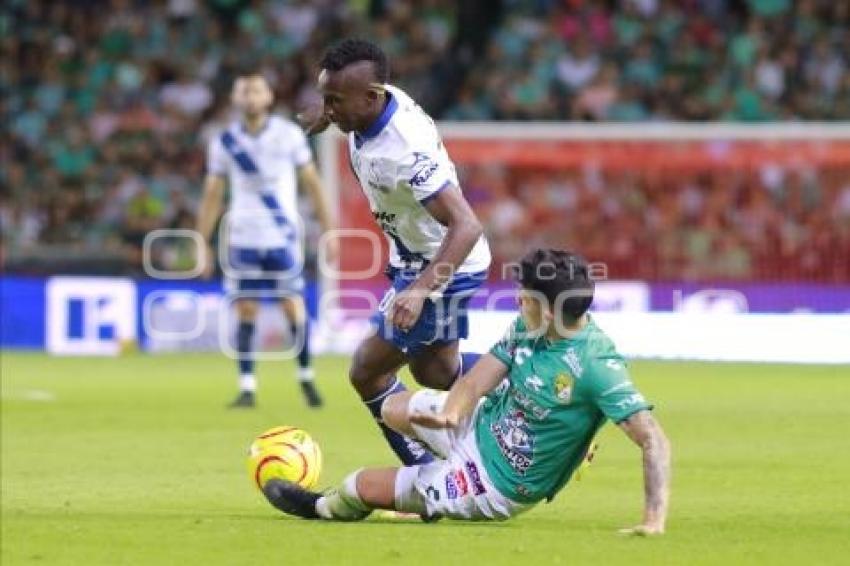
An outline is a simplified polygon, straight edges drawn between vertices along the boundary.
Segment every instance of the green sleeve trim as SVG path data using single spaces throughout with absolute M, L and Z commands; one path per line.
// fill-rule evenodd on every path
M 632 416 L 638 412 L 643 410 L 647 410 L 651 411 L 655 409 L 653 404 L 645 404 L 644 406 L 638 407 L 624 416 L 612 421 L 618 425 Z
M 510 355 L 497 345 L 490 349 L 490 353 L 495 357 L 507 367 L 510 367 L 512 360 Z

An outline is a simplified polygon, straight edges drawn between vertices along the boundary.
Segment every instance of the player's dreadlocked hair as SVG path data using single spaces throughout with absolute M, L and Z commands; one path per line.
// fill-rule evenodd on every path
M 588 265 L 585 259 L 579 255 L 570 252 L 552 249 L 536 249 L 523 257 L 516 269 L 516 277 L 523 288 L 539 292 L 545 297 L 553 310 L 559 305 L 563 315 L 573 321 L 582 316 L 589 308 L 593 299 L 595 285 L 588 272 Z
M 372 62 L 377 82 L 386 83 L 389 79 L 389 64 L 385 53 L 375 44 L 365 40 L 353 38 L 348 38 L 328 48 L 323 57 L 320 64 L 321 68 L 331 71 L 338 71 L 354 63 L 362 61 L 368 61 Z

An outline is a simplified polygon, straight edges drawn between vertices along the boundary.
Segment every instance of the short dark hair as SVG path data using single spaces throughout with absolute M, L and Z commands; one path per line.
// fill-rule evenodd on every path
M 367 61 L 372 62 L 376 80 L 381 83 L 386 83 L 389 79 L 389 65 L 387 57 L 380 47 L 373 43 L 366 40 L 354 38 L 348 38 L 331 46 L 324 54 L 320 64 L 321 68 L 331 71 L 339 71 L 356 62 Z
M 595 285 L 589 274 L 588 264 L 582 256 L 571 252 L 553 249 L 536 249 L 525 255 L 520 261 L 516 271 L 516 277 L 523 288 L 541 293 L 547 300 L 549 305 L 553 310 L 557 305 L 561 305 L 561 313 L 572 322 L 586 313 L 592 303 Z

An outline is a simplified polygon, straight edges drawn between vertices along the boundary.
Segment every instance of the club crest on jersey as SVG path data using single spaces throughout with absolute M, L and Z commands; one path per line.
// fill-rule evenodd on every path
M 568 373 L 561 373 L 555 379 L 554 384 L 555 394 L 559 402 L 564 403 L 569 403 L 571 396 L 573 385 L 573 379 Z
M 413 172 L 409 182 L 411 186 L 423 186 L 432 176 L 440 166 L 426 154 L 421 152 L 414 152 L 414 162 L 411 168 Z
M 491 431 L 503 455 L 514 470 L 521 475 L 524 475 L 533 462 L 534 439 L 527 422 L 525 415 L 522 411 L 516 411 L 491 425 Z

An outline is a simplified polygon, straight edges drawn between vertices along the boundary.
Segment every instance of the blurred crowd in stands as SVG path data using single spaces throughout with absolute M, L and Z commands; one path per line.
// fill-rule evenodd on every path
M 231 81 L 241 69 L 260 69 L 272 80 L 281 113 L 291 114 L 314 97 L 315 65 L 325 47 L 342 36 L 359 35 L 379 42 L 391 58 L 394 82 L 407 90 L 437 118 L 457 120 L 580 120 L 587 121 L 734 120 L 850 120 L 850 3 L 827 0 L 465 0 L 275 0 L 46 1 L 6 0 L 0 9 L 0 104 L 4 133 L 0 148 L 0 221 L 5 259 L 28 254 L 48 246 L 84 253 L 117 254 L 138 267 L 142 239 L 152 228 L 192 228 L 203 175 L 205 143 L 230 117 L 228 102 Z M 628 178 L 608 177 L 595 191 L 568 175 L 545 178 L 533 175 L 488 202 L 486 215 L 509 216 L 517 226 L 535 222 L 539 199 L 527 195 L 536 188 L 579 207 L 585 217 L 606 218 L 619 208 L 609 225 L 622 225 L 623 234 L 588 243 L 590 251 L 627 256 L 629 246 L 651 247 L 662 257 L 714 257 L 719 249 L 731 257 L 740 249 L 754 250 L 731 260 L 727 276 L 751 277 L 762 253 L 787 252 L 785 241 L 806 242 L 808 237 L 841 238 L 834 215 L 806 209 L 796 216 L 755 181 L 730 180 L 695 178 L 679 187 L 646 184 Z M 847 208 L 850 197 L 839 176 L 798 179 L 806 206 Z M 731 219 L 718 211 L 731 203 L 765 216 L 780 235 L 754 241 L 747 218 Z M 497 238 L 505 226 L 495 220 L 489 227 Z M 676 232 L 673 226 L 690 226 L 688 234 Z
M 710 169 L 688 171 L 604 170 L 588 167 L 578 170 L 542 171 L 493 165 L 462 168 L 465 192 L 487 228 L 495 266 L 511 262 L 529 247 L 546 246 L 577 248 L 594 261 L 606 263 L 610 278 L 656 280 L 805 280 L 838 283 L 850 282 L 850 168 L 786 168 L 770 164 L 755 170 Z

